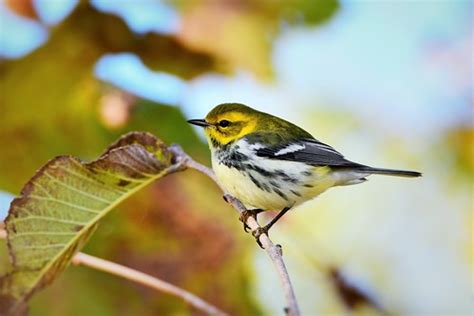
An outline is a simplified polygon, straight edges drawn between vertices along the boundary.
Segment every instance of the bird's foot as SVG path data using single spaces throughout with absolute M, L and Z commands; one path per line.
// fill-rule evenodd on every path
M 253 231 L 252 234 L 256 239 L 258 245 L 263 249 L 264 249 L 260 241 L 260 236 L 265 233 L 268 237 L 268 232 L 271 227 L 287 212 L 289 211 L 291 207 L 286 207 L 278 213 L 268 224 L 263 227 L 260 227 Z
M 244 230 L 246 232 L 247 232 L 251 229 L 250 228 L 247 224 L 247 220 L 249 217 L 253 217 L 256 221 L 257 217 L 257 213 L 258 215 L 261 211 L 262 212 L 264 211 L 260 209 L 254 209 L 250 210 L 247 210 L 241 213 L 239 219 L 243 224 Z
M 264 234 L 268 236 L 268 232 L 270 227 L 269 228 L 267 224 L 266 226 L 262 227 L 259 227 L 253 231 L 252 232 L 253 237 L 255 238 L 257 243 L 260 247 L 261 249 L 265 249 L 262 244 L 260 240 L 260 236 L 263 234 Z

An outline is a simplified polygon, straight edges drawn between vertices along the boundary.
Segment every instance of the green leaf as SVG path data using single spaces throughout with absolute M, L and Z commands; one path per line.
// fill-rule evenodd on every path
M 96 161 L 84 163 L 77 159 L 69 156 L 61 156 L 52 160 L 42 167 L 23 189 L 20 196 L 12 202 L 6 224 L 8 246 L 14 270 L 0 280 L 0 310 L 12 315 L 17 315 L 25 311 L 25 303 L 34 293 L 53 281 L 69 264 L 74 254 L 82 248 L 97 226 L 98 222 L 112 209 L 129 196 L 154 180 L 178 170 L 178 165 L 172 164 L 172 155 L 161 141 L 149 133 L 132 132 L 124 136 L 112 145 Z

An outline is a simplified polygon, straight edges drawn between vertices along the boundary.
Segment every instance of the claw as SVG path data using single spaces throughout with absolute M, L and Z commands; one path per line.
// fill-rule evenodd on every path
M 262 212 L 262 210 L 258 209 L 255 209 L 251 210 L 247 210 L 241 213 L 239 219 L 243 224 L 244 230 L 246 232 L 247 232 L 251 229 L 250 228 L 247 224 L 247 220 L 249 217 L 253 217 L 256 221 L 256 217 L 258 213 Z
M 243 222 L 243 227 L 245 232 L 248 233 L 250 230 L 251 229 L 250 226 L 248 226 L 246 222 Z
M 260 227 L 253 231 L 252 232 L 253 237 L 255 237 L 257 243 L 260 247 L 261 249 L 265 249 L 259 239 L 262 234 L 264 234 L 268 235 L 268 227 L 266 226 L 264 227 Z

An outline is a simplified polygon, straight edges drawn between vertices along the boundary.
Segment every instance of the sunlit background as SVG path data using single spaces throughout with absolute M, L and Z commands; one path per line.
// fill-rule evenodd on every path
M 242 0 L 224 1 L 96 0 L 89 3 L 70 0 L 3 0 L 0 7 L 0 219 L 6 216 L 10 201 L 40 166 L 56 155 L 69 154 L 92 161 L 108 144 L 128 130 L 148 130 L 166 141 L 179 143 L 195 158 L 209 165 L 209 156 L 202 132 L 187 125 L 185 119 L 203 117 L 215 104 L 237 101 L 291 120 L 354 160 L 374 166 L 419 170 L 425 175 L 420 180 L 373 176 L 366 184 L 333 189 L 290 213 L 271 233 L 272 240 L 282 245 L 303 315 L 340 315 L 350 313 L 361 315 L 472 315 L 474 270 L 473 215 L 474 134 L 473 127 L 473 5 L 471 1 L 346 1 L 250 1 Z M 236 214 L 223 202 L 216 187 L 199 174 L 190 171 L 161 180 L 122 204 L 106 218 L 83 251 L 147 272 L 191 291 L 234 315 L 281 315 L 284 300 L 275 271 L 267 257 L 250 236 L 244 234 Z M 30 315 L 183 315 L 196 313 L 179 300 L 81 266 L 70 267 L 58 281 L 33 298 Z M 1 271 L 8 270 L 6 246 L 0 244 Z

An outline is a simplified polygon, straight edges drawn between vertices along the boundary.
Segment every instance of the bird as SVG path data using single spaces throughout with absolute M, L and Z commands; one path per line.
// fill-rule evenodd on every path
M 244 224 L 244 228 L 247 232 L 246 220 L 251 216 L 257 219 L 257 215 L 263 211 L 278 210 L 279 212 L 268 224 L 252 232 L 261 248 L 259 238 L 261 234 L 267 234 L 272 226 L 291 209 L 319 195 L 332 187 L 353 185 L 365 182 L 370 175 L 383 175 L 405 177 L 421 177 L 421 172 L 371 167 L 348 160 L 338 151 L 329 145 L 318 140 L 309 133 L 295 124 L 273 115 L 262 112 L 240 103 L 224 103 L 216 106 L 206 115 L 205 119 L 191 119 L 186 122 L 203 128 L 211 151 L 212 168 L 219 184 L 228 193 L 240 201 L 247 210 L 241 214 L 240 219 Z

